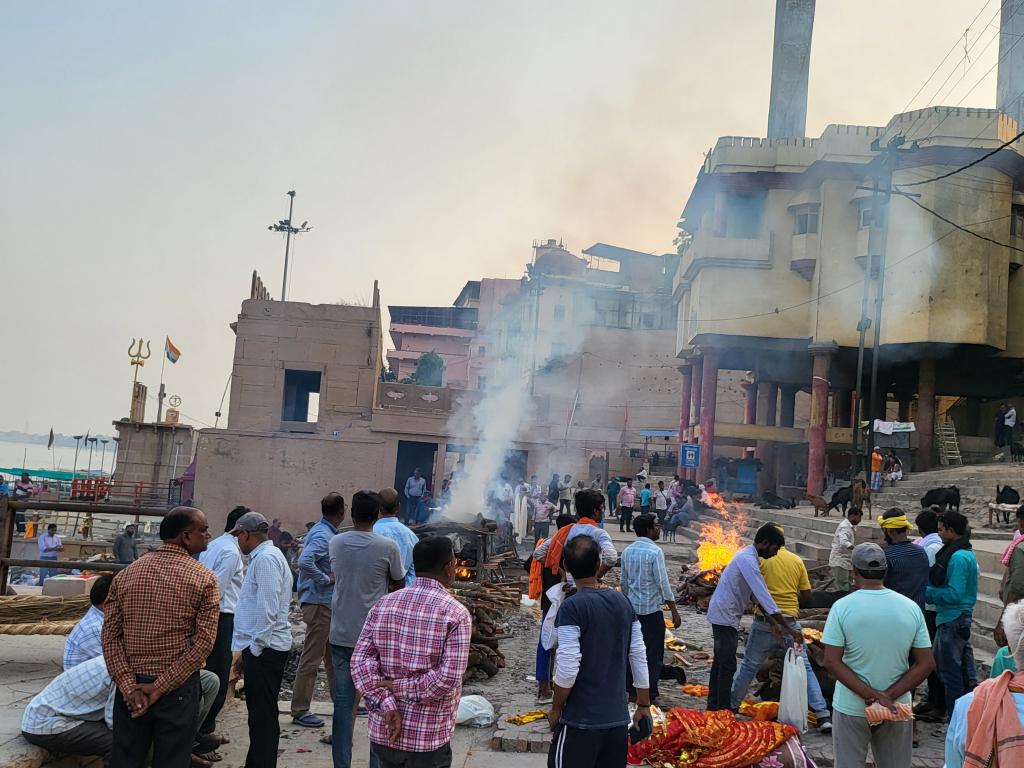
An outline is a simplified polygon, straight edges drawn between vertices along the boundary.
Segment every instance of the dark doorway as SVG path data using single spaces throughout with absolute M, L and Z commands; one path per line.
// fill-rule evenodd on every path
M 426 488 L 433 493 L 434 489 L 433 475 L 435 455 L 437 450 L 437 444 L 424 442 L 400 440 L 398 443 L 395 482 L 394 486 L 399 493 L 404 507 L 405 501 L 404 491 L 407 479 L 411 476 L 416 468 L 421 469 L 421 474 L 427 481 Z
M 511 449 L 506 451 L 504 464 L 502 472 L 503 477 L 513 486 L 521 480 L 527 478 L 528 452 L 524 450 L 515 449 Z

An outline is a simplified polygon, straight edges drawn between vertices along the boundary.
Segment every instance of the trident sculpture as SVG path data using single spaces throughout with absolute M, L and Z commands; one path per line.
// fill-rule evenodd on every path
M 133 339 L 129 346 L 128 352 L 130 359 L 130 364 L 134 366 L 133 387 L 137 382 L 139 368 L 144 365 L 145 360 L 149 359 L 151 355 L 150 345 L 149 341 L 145 341 L 141 338 L 137 339 Z M 145 344 L 146 354 L 142 355 L 143 344 Z

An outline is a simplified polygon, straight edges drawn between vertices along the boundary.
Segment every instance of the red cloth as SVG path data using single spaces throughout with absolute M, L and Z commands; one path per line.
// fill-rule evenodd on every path
M 471 620 L 468 611 L 436 580 L 419 577 L 413 584 L 381 598 L 370 611 L 352 656 L 350 667 L 354 684 L 366 701 L 369 717 L 369 737 L 372 742 L 395 749 L 412 752 L 430 752 L 450 741 L 461 693 L 462 676 L 467 668 L 471 633 Z M 396 709 L 402 714 L 402 730 L 396 743 L 389 739 L 384 714 Z M 383 680 L 393 680 L 393 692 L 374 685 Z
M 535 600 L 539 599 L 543 592 L 543 578 L 542 573 L 545 564 L 535 558 L 532 561 L 529 574 L 528 593 L 529 598 Z M 546 539 L 541 538 L 536 541 L 536 547 L 539 547 Z
M 1011 692 L 1024 692 L 1024 673 L 1015 674 L 1005 670 L 999 677 L 982 682 L 974 691 L 974 696 L 967 714 L 967 739 L 964 764 L 964 768 L 1008 768 L 1024 765 L 1024 730 Z
M 545 567 L 555 574 L 559 574 L 562 553 L 568 537 L 575 526 L 576 525 L 567 525 L 559 529 L 551 540 L 545 562 Z M 595 521 L 587 517 L 583 517 L 575 524 L 578 525 L 586 525 L 598 527 Z

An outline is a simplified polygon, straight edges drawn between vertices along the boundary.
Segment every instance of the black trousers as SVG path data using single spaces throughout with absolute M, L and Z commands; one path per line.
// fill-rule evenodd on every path
M 619 520 L 620 532 L 632 531 L 632 521 L 634 513 L 634 508 L 631 506 L 619 506 Z
M 554 734 L 548 757 L 548 768 L 621 768 L 625 765 L 628 748 L 628 726 L 621 726 L 608 729 L 582 729 L 559 724 Z
M 927 703 L 937 711 L 946 712 L 945 693 L 945 688 L 939 677 L 938 673 L 936 668 L 929 676 L 927 682 Z M 936 630 L 936 611 L 926 610 L 924 613 L 926 626 L 934 649 Z
M 664 614 L 660 611 L 637 617 L 641 627 L 647 658 L 647 665 L 650 682 L 650 696 L 652 703 L 659 697 L 658 683 L 664 662 L 664 646 L 666 631 L 664 620 Z M 627 685 L 630 693 L 635 694 L 631 667 L 627 665 Z
M 111 731 L 103 720 L 84 722 L 68 731 L 62 733 L 47 735 L 38 735 L 22 732 L 22 736 L 31 744 L 41 747 L 57 755 L 66 755 L 101 756 L 105 758 L 105 765 L 109 765 L 109 757 L 113 739 Z
M 570 499 L 559 499 L 559 513 L 566 512 L 570 512 L 571 514 L 572 508 L 571 510 L 572 500 Z
M 219 616 L 216 639 L 213 648 L 207 658 L 206 669 L 216 674 L 220 682 L 220 687 L 211 709 L 200 728 L 200 734 L 212 734 L 216 728 L 216 720 L 217 716 L 224 706 L 228 690 L 232 659 L 231 642 L 233 631 L 234 614 L 221 612 Z
M 152 768 L 188 768 L 198 715 L 201 695 L 199 676 L 197 671 L 180 687 L 161 696 L 151 708 L 141 717 L 133 719 L 120 690 L 116 693 L 113 712 L 113 736 L 110 763 L 111 768 L 144 768 L 152 747 Z M 137 683 L 152 682 L 152 678 L 138 676 Z
M 452 764 L 452 750 L 449 742 L 430 752 L 412 752 L 394 749 L 371 742 L 371 753 L 378 758 L 380 768 L 449 768 Z
M 714 656 L 710 673 L 709 692 L 707 707 L 708 711 L 723 710 L 731 709 L 731 689 L 737 668 L 738 630 L 730 626 L 712 624 L 714 646 L 713 650 Z
M 278 698 L 289 652 L 265 648 L 259 656 L 254 656 L 247 647 L 242 652 L 245 695 L 248 715 L 249 738 L 250 742 L 245 764 L 246 768 L 274 768 L 277 763 L 280 732 Z

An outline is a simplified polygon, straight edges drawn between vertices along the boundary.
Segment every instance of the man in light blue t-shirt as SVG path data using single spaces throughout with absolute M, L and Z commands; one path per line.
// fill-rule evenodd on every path
M 925 680 L 935 666 L 923 612 L 914 601 L 882 586 L 887 566 L 884 552 L 877 544 L 866 543 L 855 546 L 851 558 L 856 591 L 835 603 L 829 614 L 822 639 L 825 649 L 825 668 L 837 681 L 833 702 L 833 743 L 836 768 L 863 768 L 870 744 L 877 768 L 904 768 L 912 762 L 913 721 L 887 721 L 871 728 L 867 723 L 865 706 L 877 702 L 895 711 L 896 703 L 911 705 L 913 689 Z
M 380 514 L 373 526 L 373 532 L 392 540 L 398 545 L 401 552 L 403 566 L 406 574 L 404 584 L 409 587 L 416 579 L 413 561 L 413 549 L 419 540 L 418 536 L 399 520 L 398 515 L 400 501 L 397 491 L 392 488 L 386 488 L 379 491 L 380 505 Z

